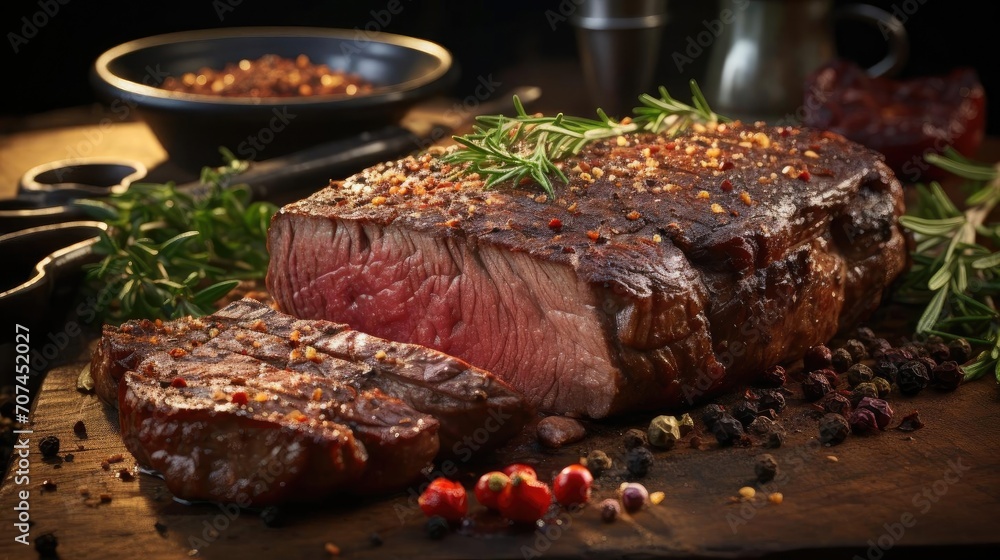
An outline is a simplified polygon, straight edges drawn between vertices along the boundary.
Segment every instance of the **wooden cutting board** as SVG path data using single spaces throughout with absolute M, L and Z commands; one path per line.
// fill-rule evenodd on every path
M 983 553 L 1000 544 L 996 523 L 1000 516 L 1000 405 L 996 383 L 990 379 L 972 382 L 947 395 L 927 390 L 913 399 L 896 395 L 889 400 L 898 412 L 893 427 L 904 414 L 918 409 L 927 426 L 910 434 L 894 429 L 869 437 L 852 436 L 840 446 L 819 445 L 811 407 L 793 395 L 782 417 L 789 436 L 783 448 L 769 451 L 780 461 L 780 475 L 749 502 L 732 501 L 740 487 L 753 484 L 753 462 L 764 448 L 719 448 L 710 434 L 698 450 L 686 444 L 657 454 L 652 470 L 642 481 L 651 491 L 665 491 L 664 502 L 605 525 L 594 505 L 575 512 L 562 512 L 544 527 L 508 528 L 474 504 L 476 525 L 455 531 L 440 541 L 424 536 L 424 518 L 415 505 L 417 491 L 379 499 L 342 498 L 318 505 L 285 507 L 283 527 L 266 527 L 257 512 L 210 504 L 185 505 L 174 501 L 160 479 L 140 473 L 130 482 L 116 476 L 118 469 L 136 467 L 117 436 L 116 417 L 94 396 L 78 392 L 75 383 L 83 362 L 53 370 L 44 383 L 33 415 L 34 433 L 30 435 L 30 485 L 15 485 L 13 468 L 0 490 L 0 518 L 4 519 L 0 558 L 35 558 L 35 551 L 14 541 L 12 523 L 19 490 L 30 490 L 31 538 L 54 531 L 62 558 L 271 558 L 328 558 L 325 543 L 335 543 L 345 558 L 440 558 L 639 557 L 664 555 L 684 557 L 744 557 L 785 553 L 777 557 L 797 557 L 808 549 L 810 556 L 879 559 L 885 550 L 932 551 L 939 547 L 968 556 Z M 540 449 L 530 431 L 491 456 L 440 466 L 470 485 L 478 474 L 515 460 L 531 463 L 547 478 L 591 449 L 605 449 L 616 465 L 596 482 L 595 499 L 612 496 L 623 479 L 623 430 L 643 423 L 636 422 L 593 423 L 587 440 L 556 452 Z M 43 461 L 36 443 L 50 433 L 61 438 L 60 461 Z M 97 505 L 80 494 L 85 486 L 93 497 L 108 493 L 112 501 Z M 101 461 L 120 453 L 126 460 L 103 471 Z M 83 440 L 74 435 L 73 425 L 82 419 L 89 435 Z M 772 491 L 783 494 L 783 504 L 773 504 L 761 497 Z M 41 489 L 45 478 L 58 484 L 54 492 Z

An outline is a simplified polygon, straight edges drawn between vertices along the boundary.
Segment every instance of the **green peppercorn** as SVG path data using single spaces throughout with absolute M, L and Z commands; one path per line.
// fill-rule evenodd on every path
M 681 438 L 679 422 L 674 416 L 661 415 L 654 418 L 651 422 L 647 430 L 647 438 L 650 445 L 659 448 L 668 450 L 673 448 L 677 441 Z
M 605 472 L 609 470 L 612 466 L 612 460 L 603 450 L 592 450 L 587 454 L 586 461 L 586 466 L 595 477 L 599 477 Z
M 887 379 L 880 377 L 876 377 L 872 380 L 872 384 L 877 388 L 878 398 L 885 399 L 891 393 L 891 389 L 892 385 Z
M 855 363 L 848 369 L 847 374 L 848 385 L 853 388 L 862 383 L 870 382 L 875 376 L 873 370 L 866 365 L 859 363 Z
M 869 382 L 858 384 L 852 391 L 851 396 L 851 403 L 856 408 L 859 402 L 864 398 L 878 398 L 878 390 L 876 384 Z

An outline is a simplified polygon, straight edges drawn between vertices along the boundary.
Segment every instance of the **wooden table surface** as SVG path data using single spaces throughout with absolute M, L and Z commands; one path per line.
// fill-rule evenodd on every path
M 681 448 L 657 454 L 652 473 L 642 482 L 667 494 L 665 502 L 610 524 L 601 523 L 595 507 L 561 515 L 541 529 L 495 529 L 496 519 L 480 518 L 477 526 L 435 542 L 422 535 L 422 517 L 406 494 L 375 500 L 344 498 L 334 503 L 284 509 L 284 527 L 267 528 L 254 511 L 238 511 L 210 504 L 184 505 L 173 501 L 160 480 L 143 474 L 128 482 L 116 477 L 117 468 L 135 468 L 117 435 L 115 417 L 93 396 L 77 392 L 75 385 L 83 360 L 50 371 L 34 409 L 29 486 L 15 485 L 13 468 L 0 489 L 0 558 L 34 558 L 34 550 L 14 542 L 13 520 L 20 490 L 30 489 L 31 537 L 54 531 L 62 558 L 140 557 L 145 558 L 326 558 L 325 542 L 337 543 L 345 557 L 430 558 L 633 557 L 796 557 L 891 558 L 898 554 L 961 553 L 965 558 L 993 553 L 1000 544 L 1000 452 L 1000 400 L 996 383 L 989 379 L 971 383 L 948 395 L 927 391 L 914 398 L 892 397 L 898 416 L 918 409 L 928 426 L 910 434 L 893 429 L 873 437 L 852 437 L 836 448 L 819 445 L 811 408 L 793 396 L 783 418 L 790 435 L 784 447 L 773 451 L 783 475 L 762 490 L 782 492 L 785 501 L 778 506 L 761 499 L 736 504 L 730 501 L 740 487 L 752 483 L 754 457 L 765 451 L 761 447 L 720 449 L 709 435 L 700 449 Z M 0 137 L 0 197 L 13 195 L 18 177 L 32 166 L 87 150 L 87 154 L 134 158 L 169 173 L 167 157 L 143 123 L 117 121 L 107 126 L 87 125 L 31 131 Z M 540 450 L 530 436 L 512 443 L 496 454 L 458 467 L 464 481 L 498 463 L 521 459 L 535 463 L 545 477 L 592 449 L 603 449 L 616 459 L 616 468 L 598 480 L 596 498 L 610 497 L 622 479 L 622 431 L 641 422 L 591 424 L 589 439 L 558 452 Z M 58 435 L 73 461 L 44 461 L 38 452 L 37 441 L 49 434 Z M 111 502 L 96 505 L 79 493 L 84 486 L 92 496 L 109 493 Z M 123 452 L 126 461 L 103 471 L 100 461 Z M 78 440 L 71 427 L 83 419 L 89 436 Z M 986 153 L 1000 156 L 999 143 L 990 140 Z M 55 491 L 41 490 L 46 478 L 58 484 Z M 382 546 L 371 544 L 370 534 L 378 532 Z

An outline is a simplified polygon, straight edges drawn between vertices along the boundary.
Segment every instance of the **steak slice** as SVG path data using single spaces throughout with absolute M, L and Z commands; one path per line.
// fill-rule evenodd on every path
M 532 413 L 522 397 L 492 375 L 462 361 L 426 348 L 384 340 L 323 320 L 300 320 L 282 314 L 255 300 L 242 299 L 207 317 L 182 319 L 168 322 L 143 320 L 127 322 L 119 327 L 107 325 L 92 359 L 91 372 L 98 395 L 107 403 L 117 406 L 119 381 L 126 371 L 136 369 L 141 361 L 157 352 L 176 349 L 192 352 L 204 347 L 223 353 L 248 356 L 274 368 L 324 377 L 362 392 L 377 390 L 402 401 L 416 411 L 433 417 L 440 422 L 440 448 L 445 454 L 465 456 L 471 451 L 486 451 L 497 447 L 519 432 Z
M 180 498 L 255 503 L 314 500 L 338 492 L 382 492 L 397 490 L 416 479 L 438 452 L 437 421 L 376 389 L 359 391 L 331 377 L 278 369 L 253 358 L 215 348 L 209 342 L 189 352 L 177 349 L 153 354 L 141 362 L 135 372 L 127 372 L 120 386 L 119 417 L 122 440 L 138 461 L 162 473 L 169 489 Z M 336 367 L 358 369 L 344 361 Z
M 746 126 L 738 123 L 691 131 L 674 139 L 642 133 L 592 143 L 562 165 L 569 178 L 551 201 L 531 186 L 485 189 L 480 177 L 456 174 L 460 169 L 439 161 L 440 151 L 377 165 L 284 208 L 274 217 L 269 235 L 268 289 L 282 310 L 299 317 L 331 319 L 380 337 L 433 347 L 497 374 L 543 410 L 598 418 L 622 412 L 690 404 L 747 381 L 772 364 L 793 360 L 873 310 L 906 263 L 904 238 L 895 218 L 903 211 L 901 186 L 878 154 L 832 133 L 789 127 Z

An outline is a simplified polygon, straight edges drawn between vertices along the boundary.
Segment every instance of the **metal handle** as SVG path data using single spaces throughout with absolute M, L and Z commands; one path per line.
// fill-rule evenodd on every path
M 865 22 L 877 27 L 888 43 L 888 52 L 884 58 L 866 70 L 871 77 L 887 76 L 891 77 L 897 74 L 906 64 L 909 54 L 909 42 L 907 33 L 902 22 L 892 14 L 872 5 L 864 4 L 850 4 L 842 7 L 834 13 L 837 20 L 851 19 Z

